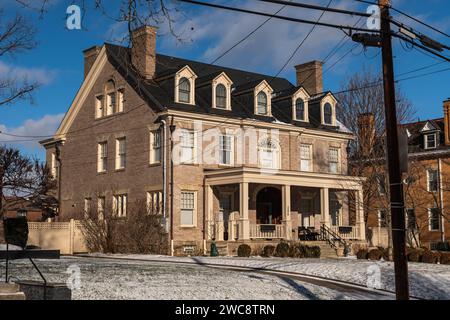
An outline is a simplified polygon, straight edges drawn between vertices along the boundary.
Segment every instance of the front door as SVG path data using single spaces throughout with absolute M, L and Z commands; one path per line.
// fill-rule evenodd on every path
M 223 237 L 224 240 L 228 240 L 228 233 L 229 217 L 231 212 L 232 196 L 233 195 L 229 194 L 223 193 L 225 194 L 221 194 L 219 201 L 219 219 L 223 221 L 224 230 L 222 231 L 224 232 Z
M 258 215 L 257 224 L 273 224 L 273 208 L 272 203 L 268 202 L 259 202 L 258 205 L 257 209 Z

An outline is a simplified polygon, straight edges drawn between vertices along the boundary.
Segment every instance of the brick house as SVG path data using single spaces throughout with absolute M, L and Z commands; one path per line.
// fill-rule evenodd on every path
M 336 120 L 336 100 L 331 92 L 324 92 L 322 86 L 322 64 L 316 61 L 296 66 L 297 86 L 285 79 L 177 58 L 156 53 L 156 29 L 146 26 L 132 32 L 133 45 L 131 49 L 109 44 L 84 50 L 85 79 L 53 138 L 41 141 L 47 152 L 47 162 L 60 181 L 60 220 L 88 207 L 100 210 L 109 204 L 118 217 L 126 215 L 127 204 L 146 198 L 150 214 L 161 214 L 170 240 L 171 254 L 178 254 L 193 247 L 206 250 L 212 238 L 222 243 L 292 240 L 298 239 L 299 226 L 319 231 L 323 225 L 350 241 L 365 240 L 361 178 L 349 176 L 347 172 L 347 146 L 353 135 Z M 60 163 L 57 154 L 57 145 L 60 153 Z
M 408 166 L 407 171 L 404 175 L 404 189 L 406 206 L 405 210 L 407 237 L 407 243 L 412 246 L 422 246 L 433 247 L 439 242 L 450 241 L 450 225 L 448 209 L 450 198 L 450 99 L 444 102 L 444 118 L 402 124 L 399 129 L 404 131 L 405 142 Z M 368 242 L 373 245 L 387 246 L 389 241 L 389 210 L 387 176 L 384 166 L 380 166 L 377 185 L 373 185 L 376 189 L 370 203 L 365 204 L 367 214 Z M 359 130 L 370 131 L 373 115 L 363 115 L 359 122 L 365 127 Z M 375 132 L 364 136 L 375 138 Z M 370 170 L 366 172 L 371 175 Z

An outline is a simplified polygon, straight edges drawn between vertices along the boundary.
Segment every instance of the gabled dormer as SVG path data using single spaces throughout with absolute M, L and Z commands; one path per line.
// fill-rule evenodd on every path
M 308 113 L 309 105 L 308 107 L 309 103 L 310 96 L 306 90 L 302 87 L 300 87 L 292 96 L 292 118 L 294 121 L 309 122 L 309 111 Z
M 273 92 L 272 88 L 266 80 L 261 81 L 254 89 L 254 114 L 257 115 L 268 116 L 272 116 L 271 107 L 271 97 Z
M 320 104 L 320 121 L 322 125 L 329 126 L 336 126 L 337 122 L 336 121 L 336 109 L 337 101 L 335 97 L 330 93 L 328 93 L 321 99 Z
M 216 77 L 212 81 L 212 107 L 218 109 L 227 110 L 231 110 L 231 87 L 233 83 L 231 79 L 227 76 L 225 72 L 222 72 Z
M 424 149 L 434 149 L 438 147 L 439 143 L 439 134 L 440 130 L 439 127 L 432 122 L 431 121 L 427 121 L 420 131 L 422 133 L 423 139 L 423 143 Z
M 174 98 L 175 102 L 180 103 L 195 105 L 195 81 L 197 76 L 191 68 L 187 64 L 175 74 L 174 82 L 175 80 L 174 89 Z

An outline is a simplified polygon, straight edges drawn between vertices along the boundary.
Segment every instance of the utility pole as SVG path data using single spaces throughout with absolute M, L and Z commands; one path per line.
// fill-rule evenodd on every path
M 2 218 L 3 212 L 3 186 L 4 170 L 5 172 L 3 165 L 0 165 L 0 218 Z
M 396 296 L 397 300 L 409 300 L 408 270 L 406 254 L 405 221 L 403 183 L 400 161 L 398 131 L 396 108 L 395 88 L 391 33 L 389 8 L 390 4 L 390 0 L 379 0 L 381 19 L 380 23 L 383 73 L 384 98 L 387 147 L 387 154 L 389 177 L 391 214 L 393 249 L 394 259 Z

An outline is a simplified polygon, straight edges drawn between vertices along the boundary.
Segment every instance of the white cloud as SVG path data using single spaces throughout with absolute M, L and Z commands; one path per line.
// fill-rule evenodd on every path
M 60 123 L 64 115 L 62 114 L 50 115 L 46 115 L 39 119 L 29 119 L 24 121 L 20 126 L 14 127 L 9 127 L 6 125 L 0 123 L 0 132 L 24 137 L 16 137 L 0 134 L 0 142 L 15 145 L 30 150 L 39 150 L 40 148 L 38 141 L 46 138 L 42 136 L 49 136 L 54 134 Z M 29 137 L 31 136 L 41 136 L 34 139 Z M 21 141 L 26 140 L 28 141 Z
M 35 81 L 42 85 L 47 85 L 51 83 L 55 78 L 57 74 L 57 71 L 40 68 L 33 67 L 29 68 L 7 64 L 4 62 L 0 61 L 0 78 L 16 79 L 21 80 Z

